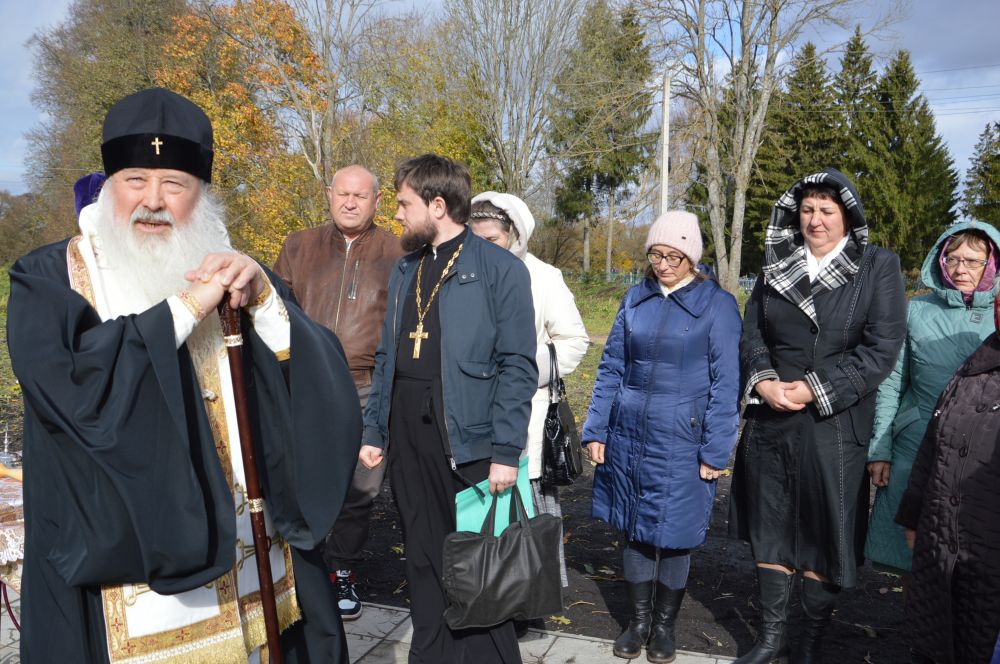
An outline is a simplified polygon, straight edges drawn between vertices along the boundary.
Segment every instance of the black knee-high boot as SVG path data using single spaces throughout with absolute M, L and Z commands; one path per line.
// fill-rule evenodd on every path
M 652 599 L 654 583 L 653 580 L 639 583 L 626 582 L 626 588 L 629 602 L 630 616 L 628 625 L 621 635 L 616 639 L 613 645 L 613 652 L 615 656 L 628 659 L 633 659 L 639 656 L 649 637 L 652 619 Z
M 802 634 L 795 650 L 795 664 L 817 664 L 822 661 L 820 652 L 822 638 L 830 622 L 832 613 L 841 589 L 839 586 L 809 578 L 803 576 L 801 590 L 801 599 L 804 617 Z
M 794 575 L 788 575 L 781 571 L 768 568 L 758 567 L 757 571 L 761 609 L 761 629 L 756 643 L 751 651 L 736 660 L 736 664 L 768 664 L 787 661 L 789 652 L 786 635 L 787 619 L 787 611 Z
M 647 647 L 647 660 L 655 664 L 667 664 L 675 660 L 675 649 L 674 626 L 686 589 L 674 590 L 661 583 L 657 583 L 653 611 L 652 627 Z

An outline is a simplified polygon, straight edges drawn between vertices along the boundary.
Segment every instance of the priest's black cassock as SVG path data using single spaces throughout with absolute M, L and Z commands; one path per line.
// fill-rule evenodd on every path
M 233 568 L 236 525 L 232 491 L 225 478 L 188 349 L 177 346 L 170 308 L 164 300 L 144 312 L 105 321 L 70 285 L 66 241 L 35 250 L 12 266 L 7 335 L 14 370 L 23 389 L 25 408 L 24 449 L 26 541 L 22 588 L 22 660 L 26 662 L 107 662 L 108 656 L 101 592 L 102 584 L 144 583 L 159 594 L 172 594 L 204 586 Z M 281 635 L 286 662 L 347 662 L 347 652 L 336 600 L 316 549 L 334 523 L 354 469 L 360 437 L 359 402 L 339 343 L 330 331 L 306 318 L 278 277 L 268 276 L 285 303 L 290 321 L 290 358 L 281 362 L 253 330 L 249 316 L 243 315 L 244 350 L 263 492 L 275 528 L 291 546 L 296 589 L 304 618 Z

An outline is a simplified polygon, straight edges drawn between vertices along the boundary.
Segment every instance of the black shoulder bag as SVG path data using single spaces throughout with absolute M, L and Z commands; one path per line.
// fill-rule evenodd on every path
M 548 345 L 550 357 L 549 403 L 543 429 L 542 471 L 541 480 L 543 484 L 562 486 L 571 485 L 582 472 L 583 468 L 581 442 L 575 419 L 566 398 L 565 385 L 559 374 L 555 346 L 550 341 Z

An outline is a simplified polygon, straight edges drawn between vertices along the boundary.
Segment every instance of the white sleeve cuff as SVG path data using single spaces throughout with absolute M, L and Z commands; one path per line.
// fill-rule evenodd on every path
M 171 311 L 174 325 L 176 347 L 179 348 L 184 344 L 197 325 L 198 321 L 184 303 L 175 295 L 167 298 L 167 303 Z
M 289 316 L 284 304 L 265 276 L 261 275 L 266 284 L 265 290 L 247 309 L 252 318 L 255 331 L 269 348 L 277 355 L 282 356 L 287 355 L 290 348 L 290 325 Z

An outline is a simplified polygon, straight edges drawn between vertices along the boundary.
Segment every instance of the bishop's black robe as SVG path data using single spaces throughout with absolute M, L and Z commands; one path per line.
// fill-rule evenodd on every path
M 66 240 L 34 251 L 12 266 L 7 339 L 13 367 L 24 393 L 24 506 L 26 534 L 22 590 L 21 654 L 23 662 L 107 662 L 101 584 L 145 583 L 161 595 L 186 591 L 216 579 L 235 565 L 233 496 L 222 469 L 187 347 L 177 349 L 172 314 L 165 300 L 142 313 L 105 321 L 69 284 Z M 359 402 L 340 344 L 330 331 L 306 318 L 280 279 L 270 276 L 290 316 L 291 358 L 281 363 L 253 330 L 249 317 L 243 316 L 244 351 L 263 492 L 275 527 L 291 546 L 296 587 L 304 619 L 281 635 L 286 662 L 346 662 L 347 649 L 335 599 L 316 548 L 334 524 L 356 463 L 360 433 Z

